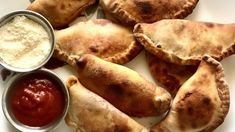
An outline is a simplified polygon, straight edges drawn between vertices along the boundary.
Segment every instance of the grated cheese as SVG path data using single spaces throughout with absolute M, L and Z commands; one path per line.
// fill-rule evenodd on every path
M 47 56 L 49 54 L 51 47 L 51 45 L 49 41 L 49 36 L 45 29 L 39 24 L 28 18 L 24 16 L 16 16 L 13 20 L 6 24 L 1 27 L 0 28 L 0 56 L 3 61 L 9 65 L 19 68 L 31 68 L 36 66 L 42 62 Z

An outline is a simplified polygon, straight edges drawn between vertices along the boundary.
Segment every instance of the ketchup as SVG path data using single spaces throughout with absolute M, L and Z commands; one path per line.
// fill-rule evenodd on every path
M 44 126 L 54 121 L 59 118 L 62 114 L 65 106 L 65 100 L 64 95 L 58 83 L 50 77 L 39 73 L 38 73 L 31 75 L 24 78 L 18 81 L 13 87 L 15 87 L 13 92 L 12 90 L 12 93 L 10 103 L 11 108 L 14 115 L 18 121 L 19 121 L 24 124 L 29 126 L 38 127 Z

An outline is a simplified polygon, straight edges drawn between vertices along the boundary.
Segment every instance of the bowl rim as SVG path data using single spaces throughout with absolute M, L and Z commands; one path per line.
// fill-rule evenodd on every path
M 8 81 L 6 87 L 3 92 L 2 97 L 2 110 L 4 114 L 4 115 L 10 124 L 15 128 L 20 131 L 24 131 L 39 132 L 37 131 L 44 132 L 51 131 L 58 127 L 59 125 L 64 119 L 68 111 L 69 106 L 70 102 L 70 97 L 69 92 L 65 84 L 61 78 L 54 72 L 50 70 L 43 68 L 40 69 L 25 73 L 18 73 Z M 7 96 L 10 89 L 14 83 L 18 81 L 24 77 L 28 76 L 31 74 L 36 74 L 34 73 L 39 73 L 46 74 L 53 78 L 56 82 L 58 82 L 61 87 L 62 92 L 64 93 L 65 103 L 63 113 L 54 121 L 45 126 L 39 127 L 34 127 L 25 125 L 22 123 L 18 121 L 11 116 L 10 111 L 8 111 Z
M 12 20 L 14 17 L 22 15 L 23 16 L 25 16 L 30 19 L 39 24 L 45 29 L 48 34 L 49 38 L 49 43 L 50 41 L 51 47 L 50 51 L 48 54 L 43 60 L 43 61 L 36 66 L 35 66 L 31 68 L 19 68 L 12 66 L 11 65 L 6 63 L 1 57 L 0 60 L 0 65 L 1 65 L 5 68 L 11 71 L 18 72 L 28 72 L 39 69 L 40 68 L 47 63 L 53 54 L 55 47 L 56 40 L 54 30 L 52 26 L 48 20 L 45 17 L 38 13 L 30 10 L 17 10 L 10 12 L 7 14 L 6 14 L 0 18 L 0 27 L 4 25 L 8 22 Z

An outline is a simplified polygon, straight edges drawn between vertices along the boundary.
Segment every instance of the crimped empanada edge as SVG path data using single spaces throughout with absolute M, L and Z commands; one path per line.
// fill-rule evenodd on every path
M 168 53 L 164 50 L 161 50 L 161 47 L 157 47 L 159 46 L 153 42 L 147 35 L 145 35 L 141 26 L 141 23 L 137 24 L 136 24 L 133 31 L 134 32 L 134 36 L 138 42 L 139 40 L 140 44 L 142 44 L 147 51 L 168 62 L 174 63 L 182 65 L 198 65 L 200 62 L 201 58 L 186 59 L 186 60 L 177 56 L 172 53 Z
M 171 95 L 173 97 L 175 97 L 176 93 L 178 92 L 179 88 L 181 85 L 177 85 L 179 86 L 178 88 L 174 87 L 175 88 L 171 87 L 172 92 L 171 90 L 170 92 L 168 88 L 170 87 L 167 87 L 166 82 L 163 81 L 157 77 L 159 74 L 157 75 L 154 69 L 158 68 L 158 65 L 155 64 L 151 65 L 151 63 L 155 63 L 152 58 L 152 57 L 156 57 L 155 56 L 147 51 L 145 51 L 145 57 L 148 65 L 148 69 L 151 75 L 154 79 L 156 81 L 162 85 L 164 89 L 168 91 Z M 168 75 L 166 76 L 172 76 L 167 72 L 168 73 L 164 73 Z M 171 77 L 174 77 L 178 82 L 179 80 L 174 76 Z
M 219 112 L 219 116 L 216 118 L 215 118 L 214 122 L 203 130 L 201 131 L 204 132 L 213 131 L 215 129 L 220 125 L 222 124 L 229 110 L 230 102 L 229 87 L 224 77 L 224 71 L 222 66 L 221 63 L 214 59 L 208 55 L 204 55 L 202 59 L 206 62 L 210 64 L 215 66 L 216 68 L 216 76 L 215 74 L 216 84 L 217 88 L 219 97 L 222 103 L 221 106 L 220 110 L 217 112 Z
M 75 127 L 77 130 L 78 127 L 75 121 L 71 120 L 73 119 L 70 114 L 68 111 L 64 119 L 65 123 L 69 126 Z M 76 77 L 72 75 L 66 80 L 66 86 L 68 90 L 74 85 L 76 85 L 78 81 Z M 70 102 L 71 104 L 71 101 Z
M 134 58 L 140 53 L 143 48 L 141 44 L 140 45 L 137 41 L 133 41 L 128 47 L 129 48 L 124 51 L 126 52 L 122 52 L 111 57 L 103 58 L 105 60 L 113 63 L 120 64 L 124 64 L 130 61 Z
M 101 7 L 107 12 L 108 12 L 114 16 L 116 16 L 115 19 L 116 17 L 119 21 L 120 22 L 126 25 L 133 26 L 137 23 L 142 22 L 142 21 L 135 18 L 129 13 L 122 8 L 121 9 L 120 5 L 116 0 L 111 2 L 110 6 L 112 6 L 108 9 L 107 7 L 108 6 L 103 3 L 103 0 L 101 0 L 100 3 Z M 180 10 L 177 12 L 173 14 L 173 17 L 158 19 L 160 20 L 154 20 L 157 21 L 164 19 L 181 19 L 186 17 L 193 12 L 193 11 L 197 4 L 199 0 L 191 0 L 191 1 L 184 5 L 182 10 Z M 152 22 L 154 22 L 153 20 Z
M 143 48 L 141 44 L 140 45 L 137 41 L 133 41 L 128 47 L 128 49 L 124 50 L 126 51 L 118 54 L 113 55 L 115 56 L 105 58 L 101 58 L 103 59 L 110 62 L 118 64 L 124 64 L 130 61 L 140 53 Z M 78 58 L 81 56 L 79 55 L 73 55 L 71 56 L 69 55 L 61 49 L 60 48 L 58 44 L 56 44 L 53 56 L 60 60 L 65 62 L 73 66 L 76 62 L 75 62 L 74 58 Z
M 78 10 L 71 15 L 72 16 L 74 17 L 70 18 L 72 19 L 67 22 L 70 23 L 75 20 L 78 16 L 80 14 L 86 9 L 90 6 L 94 4 L 96 1 L 97 0 L 88 0 L 90 1 L 86 4 L 82 6 L 78 9 L 76 9 Z
M 229 47 L 219 55 L 214 57 L 215 56 L 211 56 L 214 58 L 219 61 L 220 61 L 225 58 L 235 53 L 235 40 L 233 44 L 230 45 L 232 46 Z
M 173 54 L 175 53 L 167 53 L 167 51 L 161 49 L 160 45 L 155 44 L 148 36 L 144 34 L 144 32 L 141 25 L 145 23 L 139 23 L 135 25 L 133 32 L 136 39 L 137 40 L 144 46 L 147 51 L 161 58 L 166 61 L 177 64 L 184 65 L 198 65 L 200 62 L 202 58 L 200 57 L 190 57 L 192 58 L 179 57 L 175 55 Z M 229 56 L 233 54 L 235 54 L 235 42 L 231 44 L 230 45 L 230 46 L 221 53 L 217 55 L 212 55 L 210 56 L 218 61 L 220 61 Z
M 215 77 L 218 94 L 219 97 L 221 101 L 221 106 L 218 111 L 218 116 L 212 120 L 212 123 L 202 130 L 199 132 L 211 132 L 215 129 L 222 124 L 228 112 L 230 103 L 229 90 L 228 84 L 227 84 L 225 79 L 224 78 L 224 71 L 222 66 L 221 63 L 214 59 L 210 56 L 208 55 L 204 55 L 202 58 L 203 62 L 204 61 L 210 65 L 214 66 L 216 70 L 215 73 L 216 71 Z M 160 121 L 159 125 L 156 125 L 151 128 L 151 132 L 155 132 L 159 131 L 166 132 L 170 132 L 166 125 L 160 125 L 161 123 Z M 164 121 L 163 119 L 162 121 Z
M 77 18 L 83 11 L 96 2 L 96 0 L 88 0 L 90 1 L 86 4 L 77 9 L 76 12 L 75 12 L 72 14 L 70 20 L 69 18 L 66 24 L 56 25 L 56 28 L 59 28 L 67 26 Z
M 111 7 L 108 10 L 107 5 L 104 4 L 103 0 L 100 0 L 100 4 L 103 9 L 107 12 L 108 12 L 114 16 L 116 16 L 115 18 L 120 22 L 125 25 L 133 26 L 139 21 L 137 20 L 131 15 L 126 11 L 121 8 L 119 2 L 118 4 L 116 0 L 115 0 L 111 2 L 109 2 Z
M 175 13 L 173 18 L 168 18 L 171 19 L 182 19 L 186 17 L 191 14 L 199 1 L 200 0 L 190 0 L 192 1 L 188 2 L 183 6 L 183 10 L 181 10 Z
M 64 22 L 58 22 L 60 23 L 56 22 L 50 24 L 54 27 L 52 28 L 59 29 L 63 28 L 67 26 L 73 21 L 77 18 L 78 15 L 82 13 L 82 11 L 83 11 L 90 6 L 96 2 L 96 0 L 88 0 L 90 1 L 86 4 L 77 9 L 76 12 L 75 12 L 69 17 L 71 18 L 66 20 L 68 21 Z M 35 11 L 30 8 L 32 6 L 28 6 L 27 9 L 28 10 L 30 10 Z M 44 14 L 43 12 L 42 14 Z

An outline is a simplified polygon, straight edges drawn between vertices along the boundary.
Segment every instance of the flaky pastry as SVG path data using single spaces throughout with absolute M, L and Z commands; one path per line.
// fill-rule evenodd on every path
M 29 5 L 27 9 L 30 10 L 37 12 L 41 14 L 45 17 L 47 18 L 54 28 L 59 29 L 57 28 L 62 28 L 66 27 L 81 14 L 81 12 L 85 10 L 86 8 L 95 3 L 95 0 L 35 0 L 34 2 Z
M 142 50 L 142 46 L 138 43 L 136 41 L 131 30 L 117 24 L 111 22 L 111 21 L 103 19 L 94 19 L 96 20 L 91 20 L 84 22 L 80 22 L 68 28 L 61 30 L 55 31 L 55 35 L 57 39 L 57 43 L 55 49 L 54 56 L 59 59 L 65 61 L 69 64 L 68 56 L 79 56 L 83 54 L 92 54 L 97 56 L 108 61 L 115 63 L 122 64 L 126 63 L 131 60 Z
M 165 119 L 161 122 L 153 127 L 151 131 L 154 132 L 193 132 L 197 131 L 204 132 L 211 132 L 221 124 L 222 124 L 228 112 L 229 108 L 230 101 L 229 90 L 228 86 L 225 80 L 224 73 L 222 66 L 219 62 L 207 55 L 203 57 L 198 69 L 194 75 L 182 85 L 173 101 L 171 109 Z
M 73 60 L 74 66 L 77 71 L 78 76 L 79 80 L 85 87 L 104 98 L 117 108 L 123 112 L 131 116 L 136 116 L 140 117 L 151 116 L 159 115 L 165 112 L 169 109 L 171 101 L 171 97 L 169 93 L 165 90 L 163 88 L 159 87 L 145 79 L 141 75 L 134 71 L 126 67 L 103 60 L 93 55 L 89 54 L 85 54 L 80 57 Z
M 76 132 L 147 132 L 147 129 L 135 121 L 131 118 L 120 111 L 108 102 L 99 96 L 85 88 L 81 85 L 76 77 L 72 76 L 67 80 L 67 86 L 70 94 L 70 98 L 71 98 L 69 107 L 68 112 L 66 116 L 65 121 L 68 125 L 74 127 L 76 130 Z
M 235 24 L 220 24 L 205 22 L 200 22 L 187 20 L 183 20 L 177 19 L 172 20 L 162 20 L 158 22 L 150 24 L 145 24 L 143 23 L 135 25 L 134 34 L 138 41 L 144 46 L 146 50 L 160 58 L 165 60 L 165 61 L 183 65 L 194 65 L 199 64 L 203 55 L 207 54 L 219 61 L 226 57 L 235 53 Z
M 196 71 L 198 66 L 196 65 L 180 65 L 172 63 L 167 62 L 161 59 L 150 53 L 146 52 L 146 57 L 148 64 L 150 73 L 156 81 L 163 85 L 166 90 L 174 97 L 183 83 L 193 75 Z
M 196 5 L 198 1 L 199 0 L 100 0 L 100 4 L 103 9 L 114 17 L 122 23 L 126 25 L 130 25 L 132 26 L 137 23 L 143 22 L 144 23 L 150 23 L 158 21 L 162 19 L 184 18 L 185 17 L 192 13 L 192 12 Z

